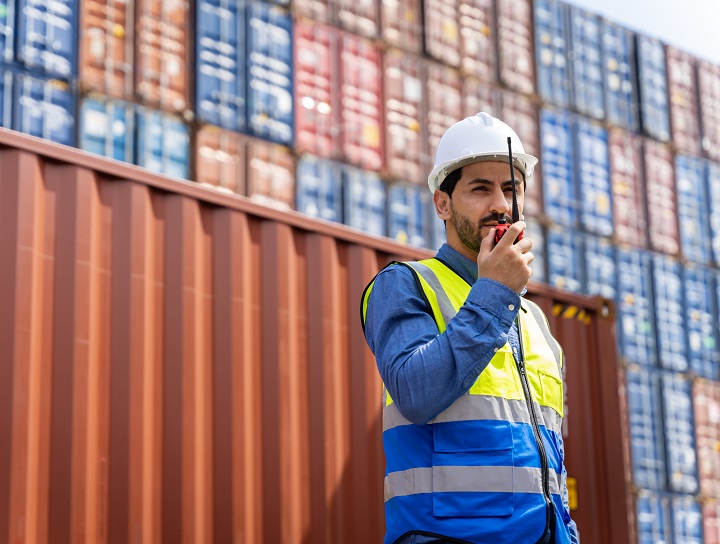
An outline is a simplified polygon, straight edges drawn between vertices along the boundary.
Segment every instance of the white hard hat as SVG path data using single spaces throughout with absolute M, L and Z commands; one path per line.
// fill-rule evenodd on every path
M 539 162 L 537 158 L 524 152 L 524 148 L 517 135 L 508 125 L 484 112 L 480 112 L 473 116 L 465 118 L 451 126 L 440 139 L 436 152 L 434 167 L 428 178 L 429 189 L 434 192 L 451 172 L 465 165 L 477 162 L 486 161 L 508 162 L 508 152 L 507 137 L 511 138 L 514 166 L 520 170 L 527 181 L 532 175 L 534 166 Z

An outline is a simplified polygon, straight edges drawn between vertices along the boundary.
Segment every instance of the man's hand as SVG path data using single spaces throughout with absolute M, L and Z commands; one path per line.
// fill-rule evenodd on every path
M 495 228 L 491 229 L 489 233 L 482 241 L 477 259 L 478 271 L 478 277 L 483 277 L 495 280 L 509 287 L 519 294 L 524 289 L 533 271 L 529 266 L 535 257 L 530 251 L 532 247 L 532 241 L 526 238 L 513 245 L 519 234 L 525 230 L 526 226 L 525 221 L 519 221 L 511 225 L 499 242 L 493 248 L 494 242 Z

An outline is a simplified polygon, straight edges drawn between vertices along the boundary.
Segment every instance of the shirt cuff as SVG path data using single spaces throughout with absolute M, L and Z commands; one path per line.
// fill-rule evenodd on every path
M 509 325 L 513 322 L 519 310 L 521 303 L 521 298 L 515 291 L 500 282 L 487 278 L 479 278 L 472 287 L 466 300 L 466 304 L 475 305 L 492 314 Z

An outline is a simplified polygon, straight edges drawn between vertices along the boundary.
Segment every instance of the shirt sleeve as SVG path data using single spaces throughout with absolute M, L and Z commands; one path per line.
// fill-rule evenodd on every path
M 390 395 L 405 418 L 416 424 L 425 424 L 452 404 L 455 400 L 468 391 L 494 355 L 507 341 L 508 333 L 520 307 L 520 296 L 504 284 L 485 278 L 478 279 L 472 287 L 465 303 L 447 326 L 446 330 L 440 334 L 422 290 L 413 272 L 405 266 L 397 265 L 385 269 L 376 277 L 368 303 L 365 330 L 366 339 L 375 356 L 381 377 Z

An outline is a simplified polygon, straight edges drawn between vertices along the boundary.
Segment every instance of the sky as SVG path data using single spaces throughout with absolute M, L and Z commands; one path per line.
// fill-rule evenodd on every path
M 655 37 L 666 43 L 700 58 L 720 64 L 720 0 L 568 0 L 568 3 L 582 7 L 638 32 Z

